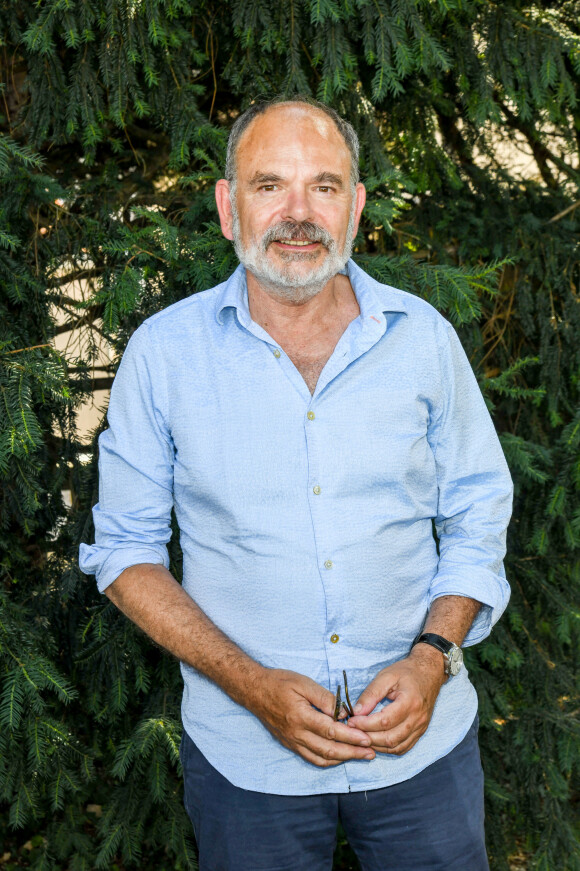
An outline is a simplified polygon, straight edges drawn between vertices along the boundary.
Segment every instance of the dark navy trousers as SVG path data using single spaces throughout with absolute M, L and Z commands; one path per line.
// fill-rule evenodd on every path
M 363 871 L 489 871 L 484 841 L 483 777 L 477 740 L 477 717 L 464 740 L 448 754 L 409 780 L 389 787 L 361 792 L 299 796 L 281 796 L 244 790 L 233 785 L 210 765 L 185 731 L 180 752 L 184 773 L 185 805 L 193 826 L 198 847 L 200 871 L 331 871 L 339 818 Z

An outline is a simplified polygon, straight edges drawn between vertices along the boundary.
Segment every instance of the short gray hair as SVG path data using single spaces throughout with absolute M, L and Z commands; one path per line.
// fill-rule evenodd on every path
M 236 159 L 238 146 L 243 135 L 254 119 L 276 105 L 299 103 L 305 104 L 326 114 L 335 124 L 351 154 L 351 169 L 350 178 L 353 189 L 359 181 L 359 142 L 357 134 L 352 125 L 341 117 L 334 109 L 305 95 L 298 95 L 290 97 L 278 96 L 270 100 L 257 102 L 252 105 L 235 120 L 229 135 L 227 149 L 225 171 L 225 177 L 230 184 L 236 186 Z

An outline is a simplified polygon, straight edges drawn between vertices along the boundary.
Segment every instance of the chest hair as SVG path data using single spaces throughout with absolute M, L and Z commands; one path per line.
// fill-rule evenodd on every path
M 332 354 L 334 346 L 329 351 L 325 350 L 324 353 L 314 356 L 287 351 L 288 355 L 304 380 L 311 394 L 313 395 L 320 375 L 326 363 Z

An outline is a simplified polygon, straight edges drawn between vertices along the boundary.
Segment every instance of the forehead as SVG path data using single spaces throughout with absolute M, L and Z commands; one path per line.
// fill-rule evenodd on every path
M 265 163 L 300 164 L 306 166 L 314 162 L 319 167 L 324 162 L 324 169 L 342 170 L 348 175 L 351 159 L 350 151 L 333 120 L 323 112 L 314 107 L 291 103 L 271 107 L 253 121 L 244 133 L 239 143 L 236 158 L 237 171 L 241 175 L 250 174 L 258 165 L 262 170 L 270 167 Z

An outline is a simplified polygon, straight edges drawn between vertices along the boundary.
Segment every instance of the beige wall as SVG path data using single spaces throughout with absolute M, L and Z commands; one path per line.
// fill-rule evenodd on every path
M 99 367 L 109 365 L 112 359 L 110 345 L 89 325 L 84 324 L 59 333 L 53 342 L 57 350 L 66 358 L 68 365 L 73 366 L 75 358 L 92 359 L 92 373 L 95 378 L 103 377 L 108 374 Z M 99 425 L 107 406 L 109 390 L 98 390 L 76 410 L 80 441 L 87 442 L 92 431 Z M 90 299 L 91 293 L 86 282 L 78 281 L 62 287 L 62 294 L 72 300 L 85 301 Z M 75 311 L 69 306 L 68 312 L 61 308 L 55 309 L 56 326 L 63 327 L 82 316 L 82 309 Z

